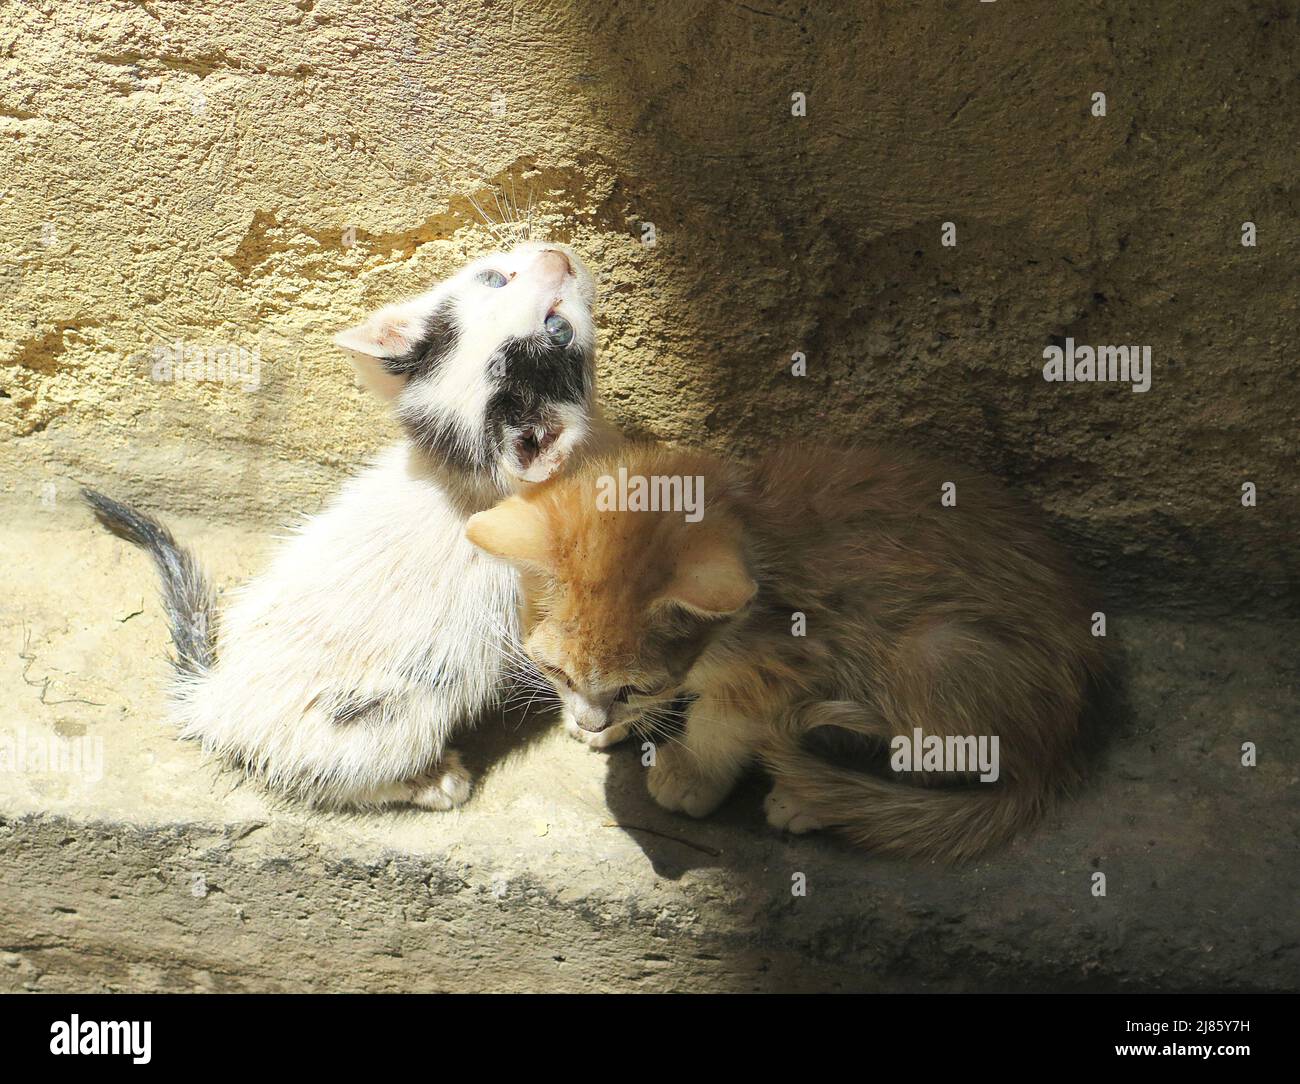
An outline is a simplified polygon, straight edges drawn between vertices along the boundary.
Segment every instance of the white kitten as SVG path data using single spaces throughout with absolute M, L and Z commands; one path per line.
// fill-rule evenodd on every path
M 467 799 L 471 781 L 447 740 L 493 705 L 506 682 L 508 642 L 516 637 L 515 578 L 502 564 L 488 560 L 464 539 L 465 521 L 520 485 L 544 480 L 560 468 L 578 446 L 598 447 L 614 440 L 594 402 L 594 283 L 588 270 L 563 246 L 529 242 L 479 260 L 424 295 L 381 310 L 335 340 L 351 354 L 365 383 L 391 403 L 409 438 L 388 449 L 286 544 L 267 571 L 244 588 L 213 630 L 214 596 L 194 559 L 154 519 L 89 490 L 84 494 L 103 524 L 126 539 L 149 549 L 159 568 L 177 654 L 173 705 L 182 734 L 280 790 L 328 807 L 405 803 L 445 810 Z

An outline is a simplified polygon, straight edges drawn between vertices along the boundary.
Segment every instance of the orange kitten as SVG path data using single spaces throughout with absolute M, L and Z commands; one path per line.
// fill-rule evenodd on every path
M 555 686 L 570 725 L 609 745 L 638 724 L 653 723 L 680 695 L 694 696 L 680 740 L 660 741 L 648 778 L 649 793 L 663 807 L 702 817 L 717 808 L 749 764 L 758 761 L 775 779 L 765 805 L 769 823 L 795 832 L 829 827 L 878 852 L 950 859 L 970 858 L 1035 820 L 1052 796 L 1076 777 L 1076 742 L 1086 686 L 1099 666 L 1099 651 L 1066 559 L 1003 488 L 977 474 L 879 450 L 790 450 L 747 466 L 693 451 L 630 445 L 617 454 L 470 518 L 466 533 L 473 543 L 521 570 L 525 650 Z M 881 771 L 863 770 L 858 754 L 873 749 L 890 764 Z

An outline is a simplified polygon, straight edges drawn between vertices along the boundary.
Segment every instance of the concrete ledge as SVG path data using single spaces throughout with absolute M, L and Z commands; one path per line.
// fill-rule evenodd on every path
M 477 796 L 461 812 L 327 816 L 284 805 L 217 772 L 160 724 L 165 635 L 147 562 L 67 509 L 6 526 L 0 582 L 4 716 L 0 738 L 102 740 L 103 771 L 0 771 L 0 990 L 648 990 L 1293 989 L 1300 985 L 1297 681 L 1296 625 L 1183 622 L 1135 614 L 1112 619 L 1112 640 L 1128 659 L 1127 702 L 1094 786 L 1033 835 L 990 860 L 958 871 L 872 859 L 829 840 L 776 837 L 762 823 L 757 779 L 710 821 L 695 822 L 661 812 L 647 798 L 635 749 L 593 754 L 542 720 L 491 722 L 467 748 L 481 775 Z M 179 524 L 227 584 L 254 568 L 265 543 L 259 534 Z M 1241 742 L 1256 742 L 1259 766 L 1241 767 Z M 1092 896 L 1092 873 L 1106 873 L 1106 897 Z M 793 874 L 806 874 L 807 896 L 792 896 Z

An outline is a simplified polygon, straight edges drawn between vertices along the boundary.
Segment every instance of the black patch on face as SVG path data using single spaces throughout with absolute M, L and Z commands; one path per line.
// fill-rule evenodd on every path
M 454 348 L 459 337 L 459 330 L 454 320 L 452 301 L 444 300 L 428 317 L 424 337 L 404 354 L 383 360 L 383 368 L 394 375 L 408 376 L 412 379 L 433 373 Z
M 405 406 L 399 398 L 396 415 L 412 439 L 425 453 L 454 470 L 472 473 L 489 473 L 504 446 L 506 426 L 524 427 L 546 423 L 551 405 L 585 403 L 590 395 L 590 354 L 571 343 L 566 347 L 557 346 L 542 336 L 506 340 L 490 357 L 483 359 L 482 380 L 493 390 L 476 432 L 466 432 L 461 419 Z M 385 368 L 396 375 L 407 375 L 411 382 L 429 379 L 456 347 L 459 337 L 451 301 L 444 302 L 429 316 L 425 338 L 407 354 L 385 361 Z
M 491 451 L 484 436 L 466 434 L 446 418 L 403 407 L 400 400 L 395 414 L 414 442 L 428 454 L 456 470 L 473 471 L 486 469 L 490 463 Z M 421 340 L 405 354 L 384 360 L 384 368 L 392 374 L 407 377 L 413 382 L 434 376 L 443 362 L 454 350 L 459 339 L 459 329 L 454 316 L 454 301 L 449 298 L 441 303 L 427 318 L 425 333 Z
M 559 404 L 580 405 L 587 400 L 589 393 L 589 359 L 584 352 L 573 345 L 561 348 L 542 339 L 510 339 L 500 347 L 488 364 L 496 389 L 487 406 L 486 426 L 489 432 L 499 436 L 505 426 L 535 423 L 543 419 L 549 406 Z

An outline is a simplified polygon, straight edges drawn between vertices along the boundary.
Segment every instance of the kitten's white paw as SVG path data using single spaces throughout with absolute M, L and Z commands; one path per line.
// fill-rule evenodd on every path
M 673 761 L 665 761 L 662 748 L 655 764 L 649 768 L 647 779 L 648 790 L 656 803 L 667 810 L 684 812 L 696 818 L 707 816 L 715 810 L 731 790 L 734 780 L 719 781 L 705 778 Z
M 814 814 L 807 810 L 799 799 L 777 784 L 764 800 L 764 809 L 767 821 L 772 827 L 795 834 L 802 834 L 821 829 L 825 826 Z
M 470 797 L 472 790 L 472 781 L 459 756 L 453 752 L 448 752 L 434 770 L 412 784 L 414 791 L 410 800 L 416 806 L 431 810 L 446 811 L 462 804 Z
M 594 749 L 606 749 L 626 739 L 631 731 L 630 724 L 614 724 L 602 731 L 594 733 L 585 730 L 578 725 L 567 711 L 561 721 L 567 734 Z

